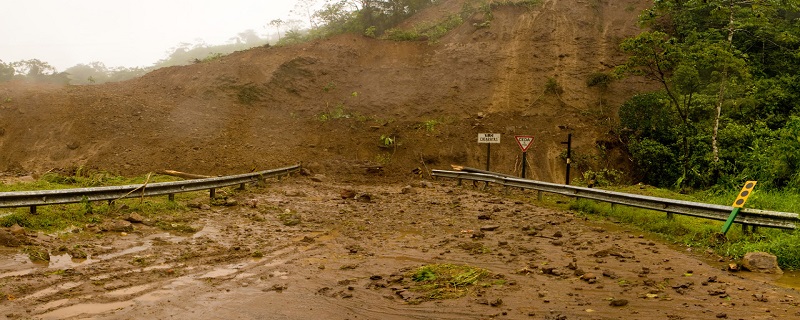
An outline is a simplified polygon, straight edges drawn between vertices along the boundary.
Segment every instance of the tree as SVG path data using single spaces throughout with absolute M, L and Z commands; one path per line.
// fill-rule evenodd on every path
M 14 68 L 11 64 L 7 64 L 0 60 L 0 82 L 7 81 L 11 80 L 13 77 L 15 73 L 15 69 Z
M 279 42 L 281 38 L 281 30 L 280 28 L 282 24 L 283 26 L 283 20 L 279 19 L 274 19 L 269 22 L 269 26 L 270 25 L 276 28 L 278 39 Z

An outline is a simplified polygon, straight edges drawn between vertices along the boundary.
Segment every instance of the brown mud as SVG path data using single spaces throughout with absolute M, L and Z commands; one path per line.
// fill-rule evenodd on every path
M 538 207 L 532 194 L 513 189 L 460 187 L 451 181 L 417 182 L 410 188 L 395 183 L 358 186 L 326 179 L 322 183 L 300 176 L 228 195 L 240 205 L 193 208 L 173 219 L 194 227 L 196 232 L 169 232 L 137 222 L 131 232 L 104 232 L 85 229 L 58 235 L 28 235 L 51 251 L 50 264 L 33 263 L 17 251 L 3 250 L 0 268 L 0 290 L 5 296 L 0 303 L 1 317 L 12 319 L 165 319 L 176 318 L 233 319 L 596 319 L 788 319 L 800 317 L 796 290 L 772 284 L 776 276 L 753 276 L 725 271 L 718 257 L 690 252 L 615 224 L 589 221 L 577 214 Z M 485 268 L 498 277 L 495 284 L 479 287 L 464 297 L 450 300 L 418 301 L 420 293 L 410 290 L 409 270 L 426 264 L 463 264 Z M 82 260 L 71 259 L 72 248 L 82 248 L 88 257 Z

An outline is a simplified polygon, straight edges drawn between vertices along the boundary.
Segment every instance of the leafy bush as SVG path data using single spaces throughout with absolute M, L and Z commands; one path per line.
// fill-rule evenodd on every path
M 589 77 L 586 82 L 588 87 L 594 87 L 596 86 L 602 89 L 607 89 L 611 82 L 613 82 L 613 78 L 610 74 L 600 72 L 596 72 L 589 75 Z

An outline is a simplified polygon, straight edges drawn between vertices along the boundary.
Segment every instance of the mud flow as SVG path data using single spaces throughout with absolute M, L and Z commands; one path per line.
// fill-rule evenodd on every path
M 498 188 L 486 190 L 461 187 L 450 181 L 416 182 L 412 185 L 382 184 L 355 187 L 330 181 L 317 182 L 297 177 L 231 195 L 238 206 L 200 206 L 181 218 L 197 232 L 166 232 L 147 223 L 135 223 L 132 233 L 79 230 L 57 235 L 27 235 L 51 251 L 49 263 L 34 263 L 18 249 L 2 249 L 0 262 L 0 316 L 10 319 L 466 319 L 800 319 L 796 274 L 789 273 L 779 278 L 725 272 L 717 257 L 692 253 L 615 224 L 592 222 L 572 213 L 533 206 L 534 193 Z M 465 296 L 453 299 L 433 299 L 417 289 L 411 272 L 422 266 L 437 264 L 466 265 L 489 270 L 492 281 L 469 288 Z M 74 259 L 78 251 L 86 254 L 84 259 Z

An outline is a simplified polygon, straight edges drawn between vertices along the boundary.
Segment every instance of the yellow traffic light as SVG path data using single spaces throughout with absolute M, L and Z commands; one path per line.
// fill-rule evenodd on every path
M 752 192 L 757 182 L 758 181 L 747 181 L 742 189 L 738 195 L 732 206 L 738 208 L 743 208 L 745 202 Z

